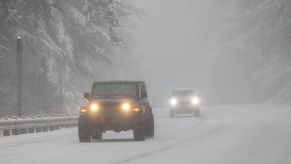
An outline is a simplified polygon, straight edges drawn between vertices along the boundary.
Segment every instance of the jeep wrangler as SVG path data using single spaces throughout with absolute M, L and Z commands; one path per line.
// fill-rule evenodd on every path
M 154 137 L 154 118 L 151 106 L 148 100 L 146 87 L 145 82 L 141 81 L 106 81 L 102 82 L 94 82 L 90 93 L 84 93 L 84 98 L 90 101 L 89 102 L 88 105 L 81 107 L 79 116 L 78 125 L 78 133 L 80 142 L 89 142 L 92 140 L 101 140 L 104 132 L 111 130 L 117 132 L 124 131 L 133 130 L 134 141 L 144 141 L 145 138 Z

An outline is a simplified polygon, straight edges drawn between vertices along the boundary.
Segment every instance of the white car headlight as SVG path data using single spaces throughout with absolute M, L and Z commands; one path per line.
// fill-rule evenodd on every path
M 176 106 L 178 102 L 176 98 L 172 98 L 170 99 L 170 103 L 172 106 Z
M 195 96 L 196 97 L 192 97 L 191 100 L 192 104 L 194 105 L 198 105 L 200 103 L 200 99 L 199 98 Z

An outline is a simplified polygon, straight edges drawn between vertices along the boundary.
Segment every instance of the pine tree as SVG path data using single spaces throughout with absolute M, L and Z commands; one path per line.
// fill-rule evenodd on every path
M 4 0 L 0 2 L 0 34 L 1 32 L 0 45 L 6 46 L 11 49 L 14 49 L 14 43 L 16 35 L 21 35 L 24 43 L 25 66 L 24 77 L 24 107 L 27 114 L 38 111 L 47 113 L 52 112 L 64 112 L 72 109 L 76 109 L 75 103 L 80 97 L 80 92 L 72 81 L 81 74 L 86 75 L 90 78 L 94 78 L 97 69 L 98 63 L 108 63 L 108 67 L 114 65 L 114 60 L 118 55 L 116 54 L 117 50 L 122 48 L 127 38 L 122 38 L 116 30 L 118 28 L 122 28 L 121 19 L 127 19 L 136 13 L 127 1 L 123 0 L 73 0 L 69 1 L 65 0 Z M 1 63 L 0 77 L 6 81 L 0 81 L 1 87 L 6 85 L 3 83 L 12 84 L 15 80 L 15 75 L 12 70 L 12 78 L 6 78 L 6 73 L 2 70 L 9 69 L 13 70 L 15 66 L 13 59 L 15 56 L 11 54 L 9 62 Z M 63 98 L 65 102 L 65 109 L 58 109 L 61 105 L 60 98 Z M 0 95 L 13 95 L 0 89 Z M 2 111 L 6 111 L 13 106 L 6 105 Z M 7 87 L 11 90 L 13 85 Z M 3 101 L 8 100 L 3 97 Z

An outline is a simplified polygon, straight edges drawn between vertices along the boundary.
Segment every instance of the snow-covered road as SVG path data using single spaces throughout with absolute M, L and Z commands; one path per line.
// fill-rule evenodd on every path
M 76 128 L 63 129 L 58 131 L 52 132 L 6 137 L 0 138 L 0 164 L 12 164 L 16 163 L 27 164 L 35 163 L 40 164 L 48 163 L 59 164 L 68 163 L 72 164 L 127 163 L 189 163 L 210 164 L 214 163 L 227 164 L 275 164 L 291 164 L 291 106 L 257 105 L 252 106 L 204 107 L 200 118 L 196 118 L 185 116 L 169 119 L 166 110 L 156 109 L 156 134 L 155 138 L 146 140 L 145 142 L 134 142 L 132 139 L 132 132 L 117 133 L 109 132 L 105 134 L 103 142 L 79 143 L 78 141 Z

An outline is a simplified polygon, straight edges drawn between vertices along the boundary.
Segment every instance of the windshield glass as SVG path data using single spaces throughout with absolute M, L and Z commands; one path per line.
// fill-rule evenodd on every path
M 176 90 L 172 92 L 173 95 L 178 96 L 191 96 L 195 94 L 196 93 L 192 90 Z
M 93 97 L 104 96 L 137 96 L 137 85 L 133 83 L 95 83 L 93 86 L 92 91 L 92 95 Z

